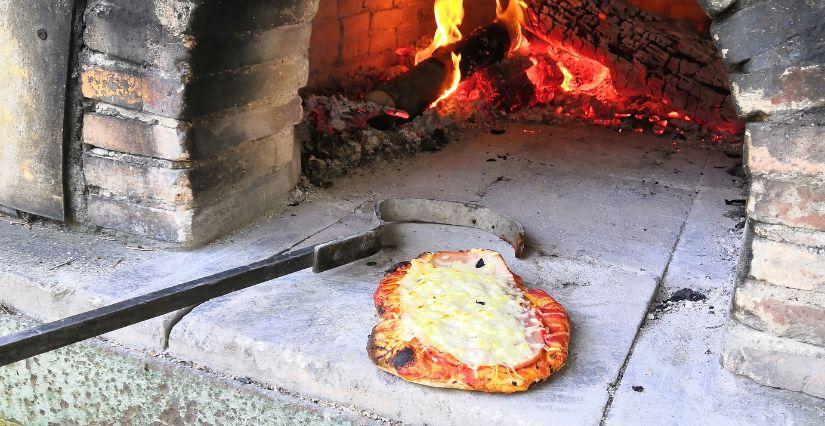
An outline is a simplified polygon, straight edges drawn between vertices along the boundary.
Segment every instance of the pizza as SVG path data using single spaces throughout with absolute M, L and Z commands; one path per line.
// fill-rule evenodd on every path
M 563 366 L 568 353 L 569 319 L 563 307 L 542 290 L 525 288 L 520 277 L 510 271 L 501 255 L 491 250 L 473 249 L 465 251 L 426 252 L 410 262 L 399 263 L 384 276 L 374 293 L 373 297 L 380 320 L 370 334 L 367 351 L 372 361 L 381 369 L 411 382 L 437 387 L 454 388 L 499 393 L 511 393 L 525 390 L 555 373 Z

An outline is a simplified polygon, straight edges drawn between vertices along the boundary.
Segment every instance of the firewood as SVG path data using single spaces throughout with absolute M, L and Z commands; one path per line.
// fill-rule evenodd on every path
M 436 49 L 431 57 L 414 66 L 407 72 L 379 85 L 365 96 L 366 100 L 385 106 L 406 111 L 412 117 L 417 116 L 436 100 L 450 85 L 453 71 L 452 54 L 460 55 L 459 67 L 462 81 L 470 76 L 478 69 L 497 62 L 505 58 L 511 45 L 510 36 L 505 26 L 497 21 L 477 29 L 466 38 L 454 43 Z

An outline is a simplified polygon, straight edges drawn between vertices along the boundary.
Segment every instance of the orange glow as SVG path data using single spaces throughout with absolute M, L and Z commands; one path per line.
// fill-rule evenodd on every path
M 434 7 L 434 12 L 437 28 L 431 44 L 426 48 L 419 51 L 415 54 L 415 65 L 430 57 L 437 48 L 444 46 L 462 39 L 462 35 L 458 27 L 464 18 L 463 0 L 435 0 Z
M 528 5 L 522 0 L 508 0 L 508 4 L 506 10 L 501 6 L 501 0 L 496 0 L 496 7 L 497 21 L 503 23 L 506 27 L 510 36 L 511 44 L 509 52 L 511 53 L 518 49 L 522 46 L 522 43 L 527 41 L 522 34 L 521 28 L 525 20 L 524 10 Z
M 440 95 L 440 97 L 431 104 L 430 107 L 434 107 L 442 100 L 448 97 L 454 93 L 457 89 L 461 80 L 461 76 L 460 65 L 461 55 L 456 53 L 452 52 L 451 55 L 453 70 L 451 74 L 451 80 L 450 84 L 446 90 Z

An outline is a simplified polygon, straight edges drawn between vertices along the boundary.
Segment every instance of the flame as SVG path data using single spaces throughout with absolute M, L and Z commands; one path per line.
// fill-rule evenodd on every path
M 497 21 L 503 23 L 506 27 L 510 36 L 511 44 L 509 52 L 511 53 L 519 49 L 526 40 L 522 34 L 521 28 L 525 20 L 524 11 L 528 5 L 522 0 L 509 0 L 506 10 L 502 7 L 501 0 L 496 0 L 496 7 Z
M 462 35 L 458 27 L 464 18 L 463 0 L 436 0 L 434 4 L 434 12 L 437 28 L 431 44 L 427 47 L 419 51 L 415 55 L 415 65 L 430 57 L 437 48 L 444 46 L 462 39 Z
M 448 97 L 454 93 L 457 89 L 461 81 L 461 76 L 460 65 L 461 55 L 453 52 L 451 54 L 453 69 L 451 77 L 451 82 L 447 89 L 440 95 L 440 97 L 431 104 L 430 103 L 430 107 L 434 107 L 442 100 Z
M 560 86 L 565 92 L 571 92 L 573 89 L 572 83 L 574 78 L 572 74 L 562 63 L 557 63 L 558 66 L 564 77 L 564 79 Z

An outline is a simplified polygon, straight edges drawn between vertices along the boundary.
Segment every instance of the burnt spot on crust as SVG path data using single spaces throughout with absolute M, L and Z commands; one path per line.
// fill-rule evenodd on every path
M 485 266 L 485 263 L 483 258 L 479 259 L 475 266 L 477 268 L 481 268 Z
M 396 271 L 400 268 L 405 268 L 410 266 L 411 262 L 407 261 L 403 261 L 403 262 L 396 263 L 396 264 L 386 270 L 385 273 L 392 273 Z
M 415 356 L 414 352 L 412 348 L 408 346 L 403 349 L 394 355 L 391 361 L 392 366 L 397 370 L 413 362 Z
M 377 307 L 376 308 L 379 315 L 379 316 L 383 316 L 385 312 L 385 309 L 383 305 L 377 305 Z

